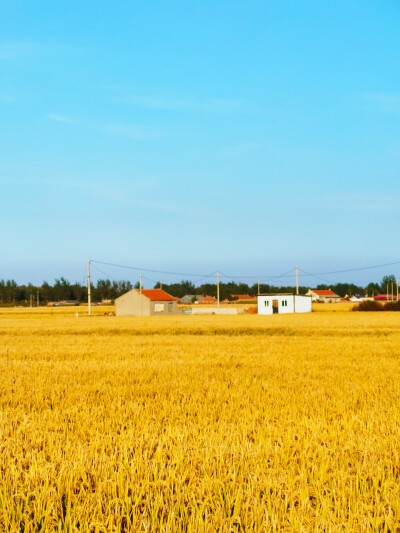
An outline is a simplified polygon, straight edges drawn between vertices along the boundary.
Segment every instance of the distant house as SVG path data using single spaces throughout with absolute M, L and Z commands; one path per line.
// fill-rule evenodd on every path
M 247 294 L 245 295 L 231 295 L 231 299 L 240 302 L 253 302 L 257 300 L 258 299 Z
M 49 302 L 48 301 L 47 306 L 51 307 L 55 307 L 74 306 L 79 306 L 79 301 L 77 300 L 63 300 L 61 301 L 53 302 Z
M 199 297 L 201 296 L 191 295 L 186 295 L 181 298 L 180 297 L 179 303 L 184 304 L 189 304 L 193 303 L 193 299 L 201 298 Z
M 217 304 L 217 300 L 215 297 L 209 296 L 202 296 L 198 301 L 199 304 Z
M 116 316 L 148 316 L 175 315 L 179 312 L 177 303 L 179 299 L 170 295 L 161 289 L 133 289 L 115 300 L 116 312 Z
M 306 296 L 310 296 L 312 297 L 312 301 L 316 301 L 322 303 L 326 302 L 330 303 L 335 302 L 339 302 L 341 299 L 341 297 L 329 289 L 325 290 L 313 289 L 309 289 L 307 293 L 306 292 Z

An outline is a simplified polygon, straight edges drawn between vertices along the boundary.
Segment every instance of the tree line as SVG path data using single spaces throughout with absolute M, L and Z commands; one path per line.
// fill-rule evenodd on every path
M 25 285 L 19 285 L 13 280 L 0 280 L 0 303 L 5 304 L 29 304 L 31 297 L 36 304 L 38 295 L 40 304 L 65 300 L 75 300 L 79 302 L 87 302 L 87 286 L 79 283 L 71 283 L 63 277 L 59 278 L 51 285 L 45 281 L 39 286 L 31 284 Z M 114 300 L 126 292 L 132 289 L 134 285 L 129 281 L 113 281 L 99 279 L 96 284 L 91 284 L 91 294 L 93 302 L 100 302 L 103 300 Z
M 26 285 L 19 285 L 13 280 L 0 280 L 0 304 L 29 305 L 31 297 L 36 304 L 38 294 L 40 304 L 65 300 L 75 300 L 79 302 L 87 302 L 87 286 L 79 283 L 71 283 L 62 276 L 60 279 L 56 279 L 52 285 L 44 281 L 39 287 L 30 283 Z M 337 283 L 332 285 L 320 284 L 315 288 L 320 289 L 330 289 L 341 297 L 348 295 L 367 295 L 371 296 L 381 293 L 391 292 L 392 288 L 396 294 L 396 279 L 394 275 L 383 276 L 381 283 L 371 282 L 365 287 L 350 283 Z M 129 280 L 113 281 L 106 279 L 99 279 L 96 283 L 91 285 L 92 302 L 100 302 L 104 300 L 114 300 L 134 287 L 139 288 L 138 282 L 133 286 Z M 179 283 L 163 284 L 162 288 L 171 295 L 180 298 L 188 294 L 193 295 L 202 295 L 217 296 L 217 284 L 207 283 L 196 287 L 191 280 L 183 280 Z M 231 299 L 232 295 L 247 294 L 255 297 L 258 293 L 258 283 L 250 284 L 239 282 L 232 282 L 224 283 L 220 282 L 220 300 Z M 278 286 L 267 284 L 259 284 L 260 293 L 292 293 L 296 290 L 294 286 Z M 304 294 L 308 291 L 309 287 L 299 286 L 299 293 Z M 153 288 L 159 288 L 158 284 Z

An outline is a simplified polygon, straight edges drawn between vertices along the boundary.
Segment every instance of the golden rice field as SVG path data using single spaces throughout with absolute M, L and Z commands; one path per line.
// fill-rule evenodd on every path
M 256 315 L 152 317 L 144 318 L 102 316 L 105 308 L 93 308 L 98 317 L 74 316 L 77 309 L 0 310 L 0 532 L 203 532 L 286 531 L 291 532 L 400 531 L 400 313 L 353 313 L 329 307 L 313 314 L 261 317 Z

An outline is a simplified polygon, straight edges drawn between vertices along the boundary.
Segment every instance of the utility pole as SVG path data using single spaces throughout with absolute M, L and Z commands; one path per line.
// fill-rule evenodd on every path
M 91 291 L 90 272 L 90 260 L 88 257 L 87 262 L 87 277 L 88 295 L 88 316 L 92 315 L 91 314 Z
M 392 281 L 391 286 L 391 299 L 393 302 L 394 298 L 393 283 Z
M 162 289 L 162 280 L 160 280 L 160 289 Z
M 258 278 L 258 295 L 260 295 L 260 281 Z
M 387 292 L 386 294 L 387 298 L 387 302 L 389 299 L 389 285 L 387 282 Z
M 399 289 L 398 282 L 398 278 L 396 278 L 396 291 L 397 297 L 396 299 L 398 302 L 399 298 Z
M 220 299 L 219 282 L 219 270 L 217 270 L 217 305 L 218 309 L 220 305 Z
M 297 296 L 299 294 L 299 290 L 298 275 L 298 266 L 296 266 L 296 292 Z
M 30 294 L 30 306 L 32 309 L 32 294 Z
M 37 307 L 39 307 L 39 290 L 37 290 Z

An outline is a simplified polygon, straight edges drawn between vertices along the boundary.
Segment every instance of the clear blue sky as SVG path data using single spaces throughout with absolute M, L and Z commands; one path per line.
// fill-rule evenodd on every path
M 0 207 L 1 241 L 0 277 L 39 283 L 63 276 L 74 282 L 83 280 L 86 257 L 162 270 L 207 273 L 219 269 L 237 276 L 278 274 L 298 265 L 308 272 L 321 272 L 400 260 L 397 243 L 400 197 L 400 73 L 397 61 L 400 49 L 400 3 L 394 0 L 276 1 L 151 1 L 143 2 L 35 1 L 3 1 L 0 22 Z M 349 280 L 361 282 L 378 279 L 387 273 L 400 274 L 400 267 L 330 277 L 328 281 Z M 103 270 L 116 278 L 138 278 L 136 274 L 110 268 Z M 319 280 L 302 278 L 304 284 L 315 285 Z

